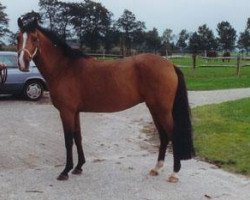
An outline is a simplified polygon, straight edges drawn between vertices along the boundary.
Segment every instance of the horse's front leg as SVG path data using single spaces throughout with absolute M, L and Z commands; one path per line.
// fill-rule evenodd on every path
M 65 140 L 66 154 L 66 165 L 64 169 L 58 177 L 57 179 L 60 180 L 67 180 L 68 178 L 68 173 L 72 168 L 73 170 L 73 153 L 72 155 L 73 142 L 75 127 L 74 113 L 69 112 L 67 109 L 67 111 L 63 110 L 65 111 L 60 111 L 60 114 L 63 126 Z
M 85 159 L 85 158 L 82 146 L 81 128 L 80 125 L 80 116 L 78 112 L 75 117 L 75 125 L 76 127 L 74 137 L 75 143 L 77 148 L 78 158 L 78 163 L 76 167 L 75 168 L 72 173 L 77 175 L 82 173 L 82 165 L 86 162 Z

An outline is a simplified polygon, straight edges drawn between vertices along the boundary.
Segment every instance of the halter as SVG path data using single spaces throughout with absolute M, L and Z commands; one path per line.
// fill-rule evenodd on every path
M 23 51 L 27 53 L 28 54 L 30 59 L 32 60 L 36 54 L 38 50 L 38 47 L 36 47 L 34 52 L 33 53 L 32 55 L 29 50 L 25 48 L 20 49 L 18 52 L 19 55 L 22 51 Z
M 37 44 L 34 52 L 33 53 L 32 55 L 31 52 L 26 48 L 22 48 L 18 51 L 18 55 L 19 54 L 23 51 L 27 53 L 31 61 L 37 53 L 39 45 L 39 39 L 37 39 L 38 44 Z M 39 37 L 37 35 L 37 31 L 36 33 L 36 37 Z

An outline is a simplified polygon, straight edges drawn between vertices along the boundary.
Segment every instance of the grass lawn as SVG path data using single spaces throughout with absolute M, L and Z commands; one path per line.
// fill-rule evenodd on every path
M 194 140 L 196 150 L 199 157 L 211 162 L 229 171 L 246 175 L 250 177 L 250 98 L 246 98 L 248 99 L 239 100 L 215 105 L 211 105 L 194 108 L 192 111 L 194 131 Z
M 241 66 L 245 66 L 240 68 L 240 76 L 238 77 L 236 73 L 236 61 L 235 59 L 228 62 L 222 62 L 222 60 L 218 59 L 207 61 L 199 57 L 197 59 L 197 66 L 195 70 L 192 69 L 192 61 L 191 57 L 181 57 L 179 58 L 172 58 L 171 61 L 178 66 L 180 66 L 185 75 L 185 77 L 187 82 L 187 86 L 189 90 L 209 90 L 220 89 L 235 88 L 239 88 L 250 87 L 250 61 L 241 61 Z M 224 66 L 228 64 L 230 66 Z
M 185 78 L 187 82 L 187 88 L 190 90 L 211 90 L 218 89 L 239 88 L 250 87 L 250 67 L 242 67 L 240 70 L 240 74 L 239 78 L 236 74 L 236 67 L 198 67 L 194 70 L 190 67 L 183 67 L 181 68 L 185 76 Z
M 225 61 L 224 63 L 222 60 L 223 59 L 213 59 L 209 60 L 203 59 L 204 58 L 198 56 L 196 60 L 196 64 L 198 67 L 203 66 L 211 66 L 209 67 L 216 66 L 214 67 L 223 66 L 236 66 L 237 60 L 235 59 L 231 59 L 230 62 Z M 187 56 L 183 57 L 174 57 L 169 59 L 176 65 L 182 67 L 192 67 L 193 65 L 192 57 L 190 56 Z M 241 66 L 250 66 L 250 61 L 242 60 L 240 62 Z

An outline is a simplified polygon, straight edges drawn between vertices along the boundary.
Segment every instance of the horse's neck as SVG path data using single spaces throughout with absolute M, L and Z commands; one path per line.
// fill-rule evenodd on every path
M 40 41 L 38 54 L 34 59 L 34 61 L 40 71 L 46 80 L 48 81 L 52 80 L 56 78 L 58 74 L 60 74 L 63 70 L 65 66 L 64 62 L 62 61 L 66 59 L 63 55 L 61 50 L 57 47 L 47 38 L 42 34 L 40 34 L 40 38 L 39 39 Z

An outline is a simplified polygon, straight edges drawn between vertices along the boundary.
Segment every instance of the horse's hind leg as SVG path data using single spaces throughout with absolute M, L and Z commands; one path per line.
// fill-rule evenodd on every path
M 168 180 L 169 182 L 174 183 L 178 182 L 179 179 L 178 178 L 177 174 L 179 171 L 181 167 L 181 163 L 180 160 L 176 155 L 176 151 L 173 146 L 173 152 L 174 162 L 173 166 L 174 164 L 173 169 L 174 169 L 172 174 L 170 176 Z
M 158 109 L 161 110 L 157 113 L 150 109 L 151 114 L 154 120 L 154 122 L 158 130 L 160 138 L 160 145 L 158 159 L 155 168 L 154 168 L 150 171 L 150 175 L 154 176 L 158 175 L 163 166 L 166 152 L 167 146 L 170 140 L 174 141 L 173 140 L 173 133 L 174 123 L 173 119 L 172 112 L 169 112 L 165 111 L 164 113 L 164 109 Z M 178 178 L 177 174 L 180 170 L 181 166 L 180 160 L 176 154 L 176 151 L 173 146 L 173 153 L 174 161 L 173 172 L 169 178 L 168 177 L 168 181 L 174 183 L 178 182 Z
M 165 131 L 164 130 L 160 128 L 161 129 L 158 129 L 160 140 L 160 144 L 158 157 L 157 162 L 154 168 L 152 170 L 151 168 L 150 175 L 153 176 L 157 176 L 163 167 L 165 158 L 166 151 L 169 140 L 167 135 Z
M 172 114 L 170 113 L 161 115 L 156 113 L 150 107 L 150 111 L 154 121 L 156 127 L 159 133 L 160 143 L 159 152 L 157 162 L 155 167 L 150 171 L 150 175 L 154 176 L 158 175 L 160 171 L 163 167 L 167 146 L 169 142 L 170 136 L 172 134 L 173 124 Z
M 79 113 L 77 113 L 75 119 L 75 124 L 76 124 L 74 136 L 75 143 L 77 148 L 78 158 L 78 163 L 74 170 L 73 169 L 72 174 L 81 174 L 82 172 L 82 166 L 85 162 L 85 158 L 82 146 L 81 128 L 80 125 L 80 118 Z

